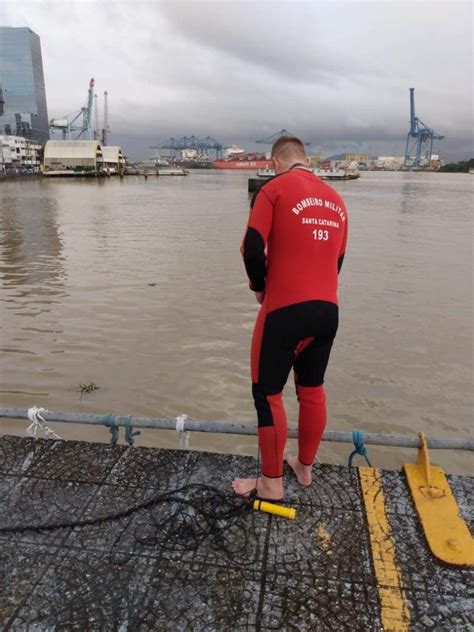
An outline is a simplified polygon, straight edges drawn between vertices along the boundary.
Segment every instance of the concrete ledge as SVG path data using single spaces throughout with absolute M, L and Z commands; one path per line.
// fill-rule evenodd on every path
M 193 549 L 155 537 L 152 545 L 146 540 L 154 525 L 170 508 L 161 504 L 114 521 L 85 527 L 21 533 L 0 533 L 0 628 L 16 630 L 181 630 L 226 632 L 235 630 L 360 631 L 382 630 L 381 592 L 399 591 L 411 616 L 400 629 L 423 630 L 468 630 L 473 623 L 474 576 L 472 570 L 446 567 L 432 557 L 424 541 L 403 473 L 382 471 L 380 477 L 396 560 L 404 586 L 380 585 L 375 575 L 367 520 L 357 469 L 318 464 L 313 485 L 302 490 L 288 471 L 285 475 L 288 503 L 299 509 L 295 522 L 251 511 L 242 514 L 228 531 L 212 536 Z M 123 509 L 162 492 L 191 483 L 204 483 L 227 491 L 230 480 L 237 474 L 255 475 L 256 461 L 250 457 L 72 442 L 58 442 L 4 436 L 0 438 L 0 526 L 46 523 L 89 518 Z M 473 478 L 454 476 L 448 477 L 462 515 L 472 521 Z

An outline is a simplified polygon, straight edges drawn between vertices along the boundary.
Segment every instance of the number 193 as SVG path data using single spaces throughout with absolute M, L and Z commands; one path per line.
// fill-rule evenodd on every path
M 316 229 L 313 231 L 314 238 L 315 240 L 319 240 L 326 241 L 329 239 L 329 234 L 328 230 Z

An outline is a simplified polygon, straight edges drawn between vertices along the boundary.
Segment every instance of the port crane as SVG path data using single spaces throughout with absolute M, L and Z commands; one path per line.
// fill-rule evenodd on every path
M 193 135 L 189 137 L 185 136 L 178 139 L 172 137 L 155 146 L 150 147 L 157 150 L 164 149 L 171 150 L 171 157 L 174 158 L 180 151 L 187 149 L 193 149 L 198 151 L 207 155 L 212 159 L 217 159 L 220 157 L 223 147 L 223 145 L 213 138 L 209 136 L 203 139 L 197 137 Z
M 276 140 L 282 136 L 293 136 L 293 134 L 287 130 L 286 129 L 282 129 L 270 136 L 259 140 L 256 140 L 256 143 L 261 144 L 273 144 Z M 303 142 L 303 145 L 307 146 L 310 145 L 310 142 Z
M 87 105 L 83 107 L 78 111 L 50 121 L 50 131 L 62 131 L 62 140 L 75 140 L 84 139 L 91 140 L 95 138 L 95 133 L 92 129 L 92 116 L 94 101 L 94 89 L 95 83 L 94 78 L 90 78 L 87 101 Z M 109 129 L 105 122 L 103 131 Z M 105 110 L 104 117 L 107 110 L 105 104 Z M 77 134 L 74 138 L 70 138 L 75 134 Z
M 87 105 L 78 111 L 50 121 L 50 131 L 61 131 L 63 140 L 67 140 L 71 139 L 71 135 L 77 132 L 77 136 L 72 140 L 76 140 L 82 138 L 92 139 L 92 133 L 91 124 L 94 95 L 94 87 L 95 83 L 93 78 L 90 79 L 88 92 Z M 82 116 L 82 122 L 78 121 Z
M 418 168 L 431 165 L 433 144 L 434 140 L 441 140 L 445 137 L 437 133 L 432 129 L 426 126 L 415 114 L 415 103 L 414 88 L 410 88 L 410 128 L 407 136 L 404 165 L 409 168 L 413 167 Z M 429 148 L 426 155 L 422 156 L 423 146 L 429 142 Z

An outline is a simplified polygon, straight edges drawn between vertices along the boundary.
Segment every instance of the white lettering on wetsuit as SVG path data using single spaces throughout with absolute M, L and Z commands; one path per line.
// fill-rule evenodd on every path
M 306 208 L 313 206 L 323 207 L 338 214 L 342 221 L 342 223 L 346 221 L 345 213 L 341 207 L 333 202 L 328 200 L 324 200 L 324 201 L 320 198 L 309 197 L 300 200 L 291 210 L 294 214 L 299 215 L 300 212 Z
M 322 218 L 304 217 L 301 219 L 302 224 L 316 224 L 322 226 L 326 226 L 330 227 L 339 228 L 339 223 L 335 221 Z
M 313 231 L 314 239 L 316 240 L 323 241 L 327 241 L 329 238 L 329 230 L 316 229 Z
M 324 203 L 325 208 L 333 211 L 337 213 L 340 217 L 342 221 L 343 222 L 347 221 L 346 220 L 345 214 L 341 207 L 331 201 L 325 200 Z
M 297 215 L 305 208 L 313 206 L 323 206 L 323 200 L 319 198 L 309 197 L 310 198 L 305 198 L 301 200 L 292 208 L 292 212 Z

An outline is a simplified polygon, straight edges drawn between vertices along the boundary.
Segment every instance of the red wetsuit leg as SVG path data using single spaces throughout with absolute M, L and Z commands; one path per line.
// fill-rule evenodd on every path
M 326 397 L 323 385 L 324 377 L 330 354 L 336 329 L 335 314 L 332 314 L 332 318 L 328 318 L 328 326 L 321 331 L 327 334 L 302 340 L 297 347 L 294 368 L 297 395 L 299 403 L 298 434 L 298 457 L 300 462 L 305 465 L 312 465 L 315 459 L 320 442 L 326 425 L 327 416 Z
M 270 376 L 267 368 L 261 366 L 262 350 L 262 340 L 264 336 L 267 317 L 265 306 L 263 306 L 257 317 L 252 338 L 251 358 L 252 391 L 258 419 L 258 433 L 261 462 L 261 471 L 264 476 L 275 478 L 283 476 L 283 454 L 287 439 L 287 418 L 283 403 L 282 390 L 288 374 L 291 369 L 292 359 L 291 354 L 285 353 L 284 362 L 279 363 L 286 366 L 281 376 Z M 278 345 L 274 345 L 274 351 L 278 349 Z
M 283 401 L 282 393 L 266 396 L 267 401 L 270 409 L 273 423 L 271 426 L 259 426 L 258 430 L 259 444 L 261 459 L 261 471 L 264 476 L 272 478 L 278 478 L 283 476 L 283 459 L 284 451 L 287 439 L 287 419 Z
M 317 452 L 326 424 L 327 415 L 326 404 L 326 398 L 323 385 L 314 387 L 297 385 L 296 388 L 299 404 L 298 433 L 298 458 L 301 463 L 305 465 L 312 465 L 315 459 Z
M 311 301 L 267 312 L 265 303 L 258 316 L 252 340 L 251 364 L 252 372 L 252 390 L 258 418 L 258 431 L 262 462 L 262 473 L 269 477 L 281 477 L 283 472 L 283 453 L 287 438 L 287 421 L 283 403 L 282 391 L 294 363 L 298 393 L 300 400 L 300 460 L 306 464 L 312 463 L 326 422 L 326 411 L 324 390 L 322 386 L 325 372 L 337 327 L 338 306 L 327 302 Z

